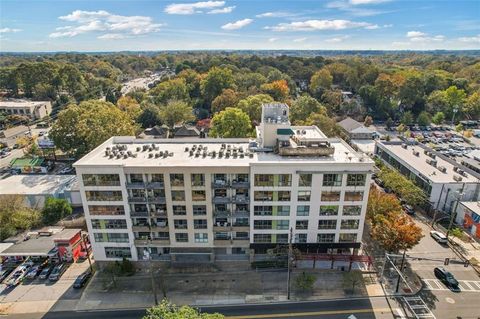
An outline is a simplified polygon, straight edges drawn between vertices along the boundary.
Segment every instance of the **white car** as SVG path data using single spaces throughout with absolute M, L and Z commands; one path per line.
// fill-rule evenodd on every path
M 430 231 L 430 235 L 433 239 L 439 243 L 443 244 L 447 244 L 448 242 L 448 241 L 447 237 L 443 234 L 437 231 Z

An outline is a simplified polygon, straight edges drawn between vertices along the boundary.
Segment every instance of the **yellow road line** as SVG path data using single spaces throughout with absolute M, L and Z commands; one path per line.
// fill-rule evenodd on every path
M 283 313 L 272 314 L 252 315 L 230 316 L 226 316 L 225 319 L 251 319 L 274 318 L 284 318 L 300 316 L 311 316 L 324 315 L 347 314 L 361 313 L 380 312 L 390 312 L 390 308 L 379 308 L 375 309 L 364 309 L 342 310 L 327 311 L 307 312 Z

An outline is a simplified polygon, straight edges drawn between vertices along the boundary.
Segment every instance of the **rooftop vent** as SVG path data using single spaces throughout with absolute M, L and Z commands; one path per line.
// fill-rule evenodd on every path
M 437 163 L 437 161 L 432 159 L 426 159 L 426 162 L 432 166 L 436 167 Z
M 407 144 L 403 143 L 402 143 L 401 147 L 405 149 L 407 149 Z
M 454 180 L 458 182 L 462 181 L 463 178 L 462 177 L 458 175 L 454 175 L 453 178 Z
M 447 169 L 445 168 L 447 167 L 441 166 L 437 168 L 439 169 L 438 170 L 442 172 L 442 173 L 446 173 Z
M 420 151 L 412 150 L 413 155 L 418 157 L 420 153 L 418 152 Z

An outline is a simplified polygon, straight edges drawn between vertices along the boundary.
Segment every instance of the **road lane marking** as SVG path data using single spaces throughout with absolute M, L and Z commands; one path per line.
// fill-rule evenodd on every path
M 436 291 L 434 290 L 443 291 L 451 290 L 443 284 L 440 280 L 436 279 L 422 279 L 422 281 L 425 285 L 424 290 L 429 290 Z M 458 280 L 460 290 L 466 292 L 480 292 L 480 281 L 462 280 Z
M 284 318 L 302 316 L 312 316 L 327 315 L 346 314 L 363 313 L 386 312 L 391 312 L 390 308 L 378 308 L 374 309 L 363 309 L 345 310 L 323 311 L 310 312 L 282 313 L 269 314 L 253 315 L 227 316 L 226 315 L 225 319 L 251 319 L 274 318 Z

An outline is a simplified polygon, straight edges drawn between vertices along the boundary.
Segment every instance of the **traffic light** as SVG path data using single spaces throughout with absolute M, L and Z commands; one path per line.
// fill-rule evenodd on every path
M 449 265 L 450 259 L 451 258 L 445 258 L 444 264 L 445 266 Z

